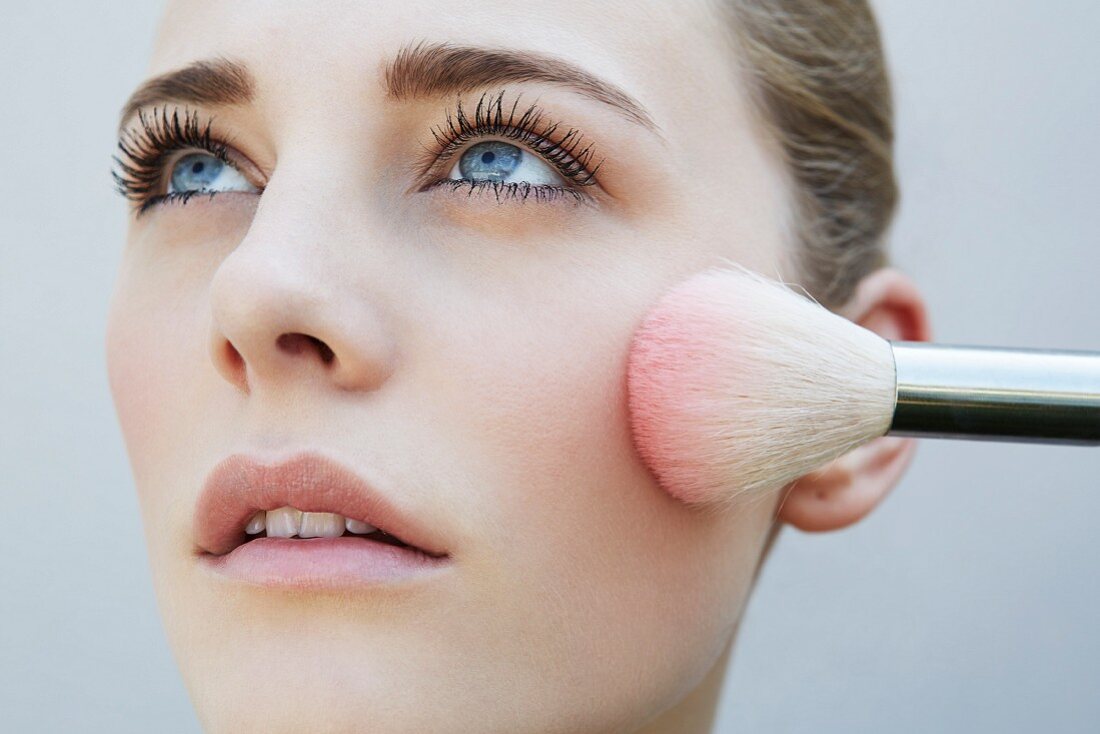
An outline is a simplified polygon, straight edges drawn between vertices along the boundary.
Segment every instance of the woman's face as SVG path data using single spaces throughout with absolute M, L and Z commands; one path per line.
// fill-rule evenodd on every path
M 291 3 L 190 1 L 171 4 L 155 46 L 149 77 L 211 62 L 138 95 L 150 132 L 131 114 L 123 122 L 143 144 L 177 149 L 124 163 L 143 212 L 132 216 L 111 310 L 107 342 L 110 381 L 138 490 L 158 601 L 182 672 L 204 725 L 211 731 L 561 732 L 633 731 L 683 698 L 713 667 L 738 621 L 773 516 L 774 502 L 715 517 L 691 511 L 664 494 L 632 448 L 625 396 L 625 364 L 633 329 L 667 286 L 727 258 L 770 272 L 780 267 L 786 202 L 780 169 L 755 124 L 722 27 L 706 3 L 586 1 L 543 6 L 488 0 L 460 7 L 438 1 Z M 276 459 L 306 451 L 320 453 L 352 468 L 431 534 L 449 555 L 437 572 L 399 580 L 315 589 L 233 580 L 210 569 L 195 514 L 205 477 L 231 453 Z

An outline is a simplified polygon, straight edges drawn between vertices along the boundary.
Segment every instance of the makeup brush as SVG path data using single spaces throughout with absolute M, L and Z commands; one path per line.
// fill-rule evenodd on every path
M 740 497 L 777 489 L 878 436 L 887 435 L 1100 445 L 1100 353 L 942 345 L 888 340 L 832 312 L 784 284 L 732 263 L 702 272 L 668 291 L 645 317 L 635 334 L 628 361 L 628 396 L 635 447 L 669 494 L 691 505 L 721 505 Z

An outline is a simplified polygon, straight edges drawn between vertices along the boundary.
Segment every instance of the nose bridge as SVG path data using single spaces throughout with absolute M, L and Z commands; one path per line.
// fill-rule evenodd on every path
M 371 390 L 381 385 L 392 370 L 395 349 L 378 303 L 340 257 L 347 249 L 332 219 L 321 206 L 292 193 L 267 190 L 246 236 L 219 266 L 211 281 L 211 357 L 217 370 L 227 380 L 248 393 L 264 385 L 276 390 L 298 380 L 322 380 L 342 390 Z

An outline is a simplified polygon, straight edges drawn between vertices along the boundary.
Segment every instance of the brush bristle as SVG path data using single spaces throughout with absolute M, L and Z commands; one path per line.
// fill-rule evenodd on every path
M 782 487 L 889 429 L 895 401 L 895 373 L 891 347 L 886 340 L 830 311 L 779 282 L 732 263 L 697 274 L 668 292 L 646 316 L 634 336 L 629 358 L 628 393 L 634 439 L 639 454 L 669 494 L 691 505 L 722 505 Z

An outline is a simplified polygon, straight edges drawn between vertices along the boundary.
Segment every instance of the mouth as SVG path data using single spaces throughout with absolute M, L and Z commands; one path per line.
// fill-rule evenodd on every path
M 244 526 L 245 541 L 241 545 L 262 538 L 302 539 L 347 537 L 360 538 L 366 541 L 383 543 L 397 547 L 423 551 L 399 538 L 364 521 L 348 518 L 338 513 L 324 512 L 304 512 L 288 505 L 274 510 L 257 510 Z
M 207 479 L 197 505 L 193 522 L 198 560 L 205 567 L 231 579 L 265 587 L 319 588 L 385 584 L 406 581 L 449 564 L 450 558 L 417 514 L 406 510 L 353 471 L 318 454 L 305 453 L 279 463 L 269 463 L 244 455 L 232 455 L 217 465 Z

